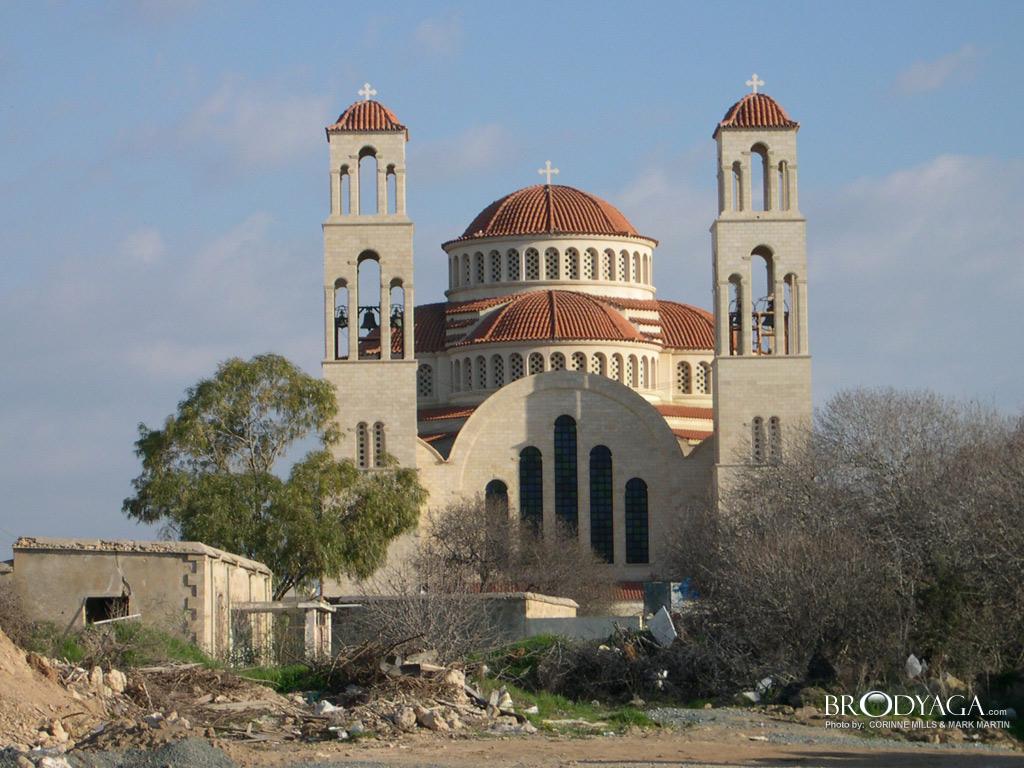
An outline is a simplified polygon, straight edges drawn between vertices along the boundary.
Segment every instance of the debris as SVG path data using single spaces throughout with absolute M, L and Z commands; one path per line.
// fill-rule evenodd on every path
M 315 705 L 314 710 L 315 714 L 320 715 L 329 715 L 342 709 L 339 707 L 326 700 L 321 700 Z
M 663 605 L 648 624 L 648 629 L 658 644 L 663 647 L 669 647 L 678 635 L 668 611 Z
M 737 698 L 739 703 L 745 705 L 761 703 L 761 695 L 756 691 L 746 691 L 739 694 Z
M 910 654 L 907 659 L 905 665 L 905 670 L 908 678 L 912 679 L 918 677 L 925 670 L 922 664 L 914 654 Z
M 532 705 L 523 710 L 524 714 L 533 715 L 539 715 L 539 709 L 537 705 Z

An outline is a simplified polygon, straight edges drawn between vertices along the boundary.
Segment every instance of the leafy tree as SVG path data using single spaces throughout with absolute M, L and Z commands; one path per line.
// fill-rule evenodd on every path
M 142 473 L 132 482 L 135 494 L 124 501 L 123 510 L 129 517 L 148 523 L 163 522 L 183 539 L 201 541 L 266 563 L 275 573 L 275 598 L 324 577 L 369 577 L 383 562 L 391 539 L 415 527 L 426 494 L 413 470 L 399 468 L 392 463 L 384 471 L 359 472 L 349 460 L 335 461 L 328 449 L 340 437 L 334 420 L 338 409 L 332 385 L 304 373 L 283 357 L 267 354 L 244 361 L 235 357 L 221 364 L 215 375 L 188 389 L 176 412 L 156 431 L 140 423 L 136 451 L 142 462 Z M 296 444 L 315 439 L 320 445 L 292 466 L 286 480 L 278 473 Z

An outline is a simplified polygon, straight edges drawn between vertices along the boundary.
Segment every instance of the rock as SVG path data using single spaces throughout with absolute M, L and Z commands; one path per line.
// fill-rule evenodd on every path
M 745 691 L 737 695 L 737 702 L 742 705 L 758 704 L 761 700 L 760 694 L 755 691 Z
M 34 764 L 28 758 L 23 755 L 18 755 L 16 761 L 17 768 L 35 768 Z
M 524 714 L 535 715 L 539 715 L 539 709 L 537 705 L 533 705 L 523 710 Z
M 63 757 L 43 756 L 37 764 L 38 768 L 71 768 L 69 762 Z
M 511 695 L 502 687 L 500 696 L 497 705 L 499 709 L 512 709 L 514 705 Z
M 491 692 L 488 701 L 488 705 L 491 707 L 497 707 L 500 699 L 502 689 L 496 689 Z
M 443 680 L 445 684 L 456 689 L 457 691 L 464 692 L 466 681 L 465 673 L 461 670 L 457 669 L 449 669 L 445 674 Z
M 317 715 L 327 715 L 339 711 L 341 708 L 326 700 L 321 700 L 314 706 L 314 713 Z
M 703 707 L 705 710 L 709 709 L 713 709 L 713 704 L 710 702 L 706 702 Z
M 104 684 L 104 675 L 101 667 L 95 665 L 89 673 L 89 683 L 92 688 L 99 692 L 102 688 Z
M 464 724 L 461 719 L 457 713 L 453 713 L 446 716 L 445 720 L 448 724 L 451 730 L 458 730 L 464 727 Z
M 191 722 L 187 718 L 181 717 L 178 722 L 182 728 L 187 730 L 192 728 Z
M 55 718 L 50 725 L 50 731 L 55 741 L 62 743 L 68 741 L 69 737 L 62 724 L 61 720 Z
M 519 726 L 522 732 L 529 734 L 533 734 L 537 733 L 538 729 L 534 725 L 528 721 L 526 721 Z
M 116 669 L 110 669 L 106 676 L 106 684 L 114 694 L 123 694 L 127 685 L 127 679 L 123 672 Z
M 48 659 L 34 652 L 29 652 L 26 657 L 28 664 L 34 669 L 45 677 L 53 681 L 58 681 L 58 674 Z
M 417 716 L 415 711 L 412 707 L 402 706 L 395 710 L 391 718 L 396 727 L 404 731 L 411 731 L 415 730 L 417 723 Z
M 417 713 L 417 722 L 423 727 L 438 732 L 446 732 L 450 730 L 448 723 L 434 710 L 423 710 Z
M 156 729 L 161 727 L 165 718 L 163 714 L 159 712 L 154 712 L 144 717 L 143 720 L 150 728 Z
M 347 729 L 350 735 L 354 737 L 359 736 L 365 734 L 367 730 L 363 723 L 359 721 L 355 721 Z

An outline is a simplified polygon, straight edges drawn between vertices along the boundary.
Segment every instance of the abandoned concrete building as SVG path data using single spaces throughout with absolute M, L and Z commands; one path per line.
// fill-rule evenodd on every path
M 441 245 L 435 266 L 447 275 L 446 302 L 414 306 L 413 222 L 406 210 L 406 185 L 416 184 L 415 169 L 406 165 L 407 126 L 367 87 L 327 130 L 331 184 L 329 213 L 324 223 L 324 378 L 335 386 L 342 407 L 337 454 L 371 472 L 390 453 L 404 466 L 417 468 L 431 497 L 420 527 L 430 525 L 430 511 L 461 497 L 483 496 L 544 529 L 560 521 L 577 530 L 579 545 L 597 551 L 627 592 L 660 575 L 676 511 L 689 500 L 715 498 L 737 465 L 774 461 L 809 421 L 812 409 L 804 219 L 798 203 L 797 124 L 752 78 L 750 92 L 728 108 L 712 132 L 717 147 L 718 213 L 711 225 L 712 310 L 656 297 L 656 238 L 638 231 L 616 206 L 590 193 L 551 182 L 557 170 L 549 162 L 539 171 L 545 182 L 498 197 Z M 353 584 L 326 585 L 327 593 L 350 594 Z M 411 543 L 396 542 L 391 557 L 400 559 Z M 706 286 L 671 286 L 703 295 Z

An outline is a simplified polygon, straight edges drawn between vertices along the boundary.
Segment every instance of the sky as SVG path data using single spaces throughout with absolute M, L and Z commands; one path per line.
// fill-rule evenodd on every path
M 156 532 L 128 521 L 119 509 L 140 466 L 132 450 L 139 422 L 158 427 L 187 388 L 229 357 L 277 351 L 318 375 L 322 341 L 322 223 L 329 205 L 325 131 L 368 80 L 411 132 L 407 158 L 408 210 L 415 222 L 416 301 L 441 301 L 447 272 L 440 243 L 455 236 L 492 200 L 540 180 L 536 171 L 549 158 L 561 172 L 556 180 L 610 200 L 643 232 L 661 240 L 654 259 L 658 296 L 711 308 L 710 225 L 716 212 L 714 126 L 757 71 L 769 93 L 799 122 L 800 205 L 808 220 L 810 334 L 816 404 L 845 386 L 925 387 L 1018 414 L 1024 406 L 1024 356 L 1015 342 L 1024 287 L 1024 153 L 1021 145 L 1024 2 L 829 3 L 565 2 L 209 3 L 202 0 L 142 0 L 138 2 L 6 3 L 0 6 L 0 485 L 0 559 L 16 535 L 150 537 Z

